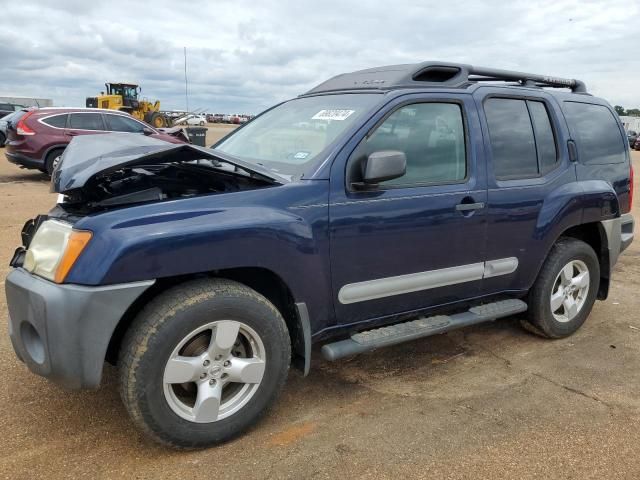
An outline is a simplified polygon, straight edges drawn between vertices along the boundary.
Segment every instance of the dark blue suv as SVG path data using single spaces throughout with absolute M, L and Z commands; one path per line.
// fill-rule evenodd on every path
M 105 361 L 119 367 L 122 398 L 136 425 L 159 442 L 184 448 L 211 445 L 234 436 L 254 423 L 278 397 L 291 363 L 306 374 L 310 369 L 313 343 L 323 343 L 322 356 L 332 360 L 514 314 L 534 333 L 553 339 L 570 335 L 584 323 L 596 299 L 606 299 L 615 261 L 633 239 L 633 175 L 625 132 L 610 104 L 589 94 L 581 81 L 463 65 L 429 62 L 376 68 L 337 76 L 295 99 L 271 108 L 209 149 L 124 134 L 76 137 L 53 174 L 52 189 L 62 195 L 53 210 L 26 223 L 6 281 L 11 337 L 16 354 L 34 372 L 71 388 L 98 386 Z

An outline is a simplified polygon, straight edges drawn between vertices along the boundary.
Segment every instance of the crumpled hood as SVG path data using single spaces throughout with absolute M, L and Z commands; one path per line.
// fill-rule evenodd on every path
M 67 147 L 58 166 L 52 174 L 51 192 L 62 193 L 81 188 L 96 175 L 126 167 L 145 164 L 156 164 L 176 162 L 185 162 L 203 159 L 216 160 L 229 163 L 276 183 L 287 183 L 286 179 L 263 168 L 226 155 L 211 149 L 187 144 L 173 144 L 139 134 L 123 133 L 108 133 L 110 134 L 87 135 L 75 137 Z

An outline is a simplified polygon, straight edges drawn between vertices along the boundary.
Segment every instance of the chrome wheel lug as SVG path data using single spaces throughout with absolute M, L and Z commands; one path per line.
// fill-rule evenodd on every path
M 210 362 L 209 360 L 204 360 L 203 365 L 205 367 L 209 366 Z
M 215 386 L 216 382 L 216 380 L 215 379 L 211 379 L 209 382 L 209 383 L 211 386 Z
M 225 367 L 229 367 L 231 364 L 232 363 L 228 360 L 226 360 L 223 365 Z
M 200 376 L 201 380 L 202 379 L 206 378 L 207 374 L 206 373 L 202 373 Z

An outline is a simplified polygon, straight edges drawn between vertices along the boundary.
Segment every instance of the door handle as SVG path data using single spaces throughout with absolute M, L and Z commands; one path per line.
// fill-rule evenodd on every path
M 476 203 L 461 203 L 457 205 L 456 206 L 456 210 L 459 211 L 469 211 L 476 210 L 484 208 L 485 204 L 484 202 L 478 202 Z

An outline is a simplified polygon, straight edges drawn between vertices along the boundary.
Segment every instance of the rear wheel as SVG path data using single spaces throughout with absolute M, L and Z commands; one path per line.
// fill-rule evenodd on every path
M 44 171 L 47 175 L 51 176 L 53 172 L 57 166 L 59 162 L 59 157 L 64 153 L 64 148 L 58 148 L 60 149 L 55 149 L 51 151 L 46 155 L 45 160 Z
M 6 137 L 4 133 L 2 132 L 0 132 L 0 148 L 4 147 L 5 141 L 6 143 Z
M 218 279 L 193 281 L 171 289 L 152 301 L 139 315 L 125 337 L 120 355 L 121 397 L 135 423 L 157 441 L 179 448 L 203 447 L 224 441 L 242 432 L 258 420 L 276 399 L 286 379 L 290 358 L 289 336 L 283 318 L 270 302 L 249 288 L 236 282 Z
M 543 266 L 535 283 L 529 294 L 528 318 L 525 327 L 537 334 L 550 338 L 560 338 L 568 336 L 577 331 L 587 318 L 596 299 L 600 276 L 599 262 L 594 250 L 587 243 L 571 238 L 563 238 L 555 244 Z

